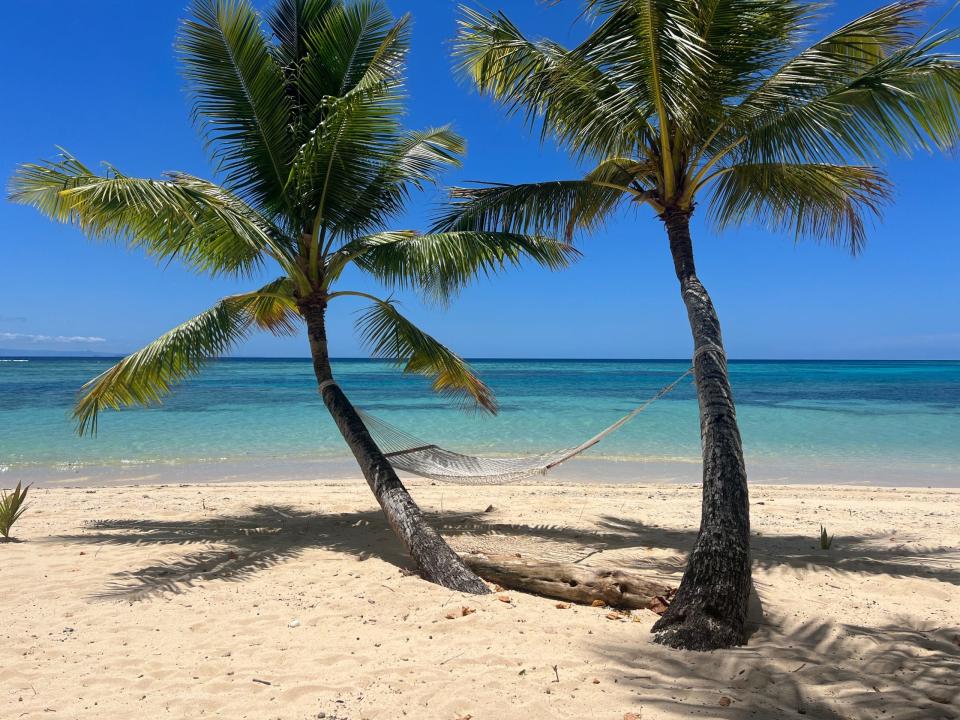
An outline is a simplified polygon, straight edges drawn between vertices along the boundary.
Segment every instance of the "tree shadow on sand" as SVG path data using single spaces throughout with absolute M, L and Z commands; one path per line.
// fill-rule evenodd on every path
M 752 637 L 748 647 L 703 655 L 673 651 L 656 645 L 596 647 L 595 652 L 610 669 L 620 674 L 616 687 L 629 695 L 629 704 L 641 712 L 655 709 L 683 716 L 736 720 L 796 718 L 823 720 L 952 720 L 960 717 L 960 692 L 956 680 L 960 671 L 960 628 L 926 628 L 907 617 L 877 628 L 817 620 L 781 629 L 782 619 L 776 618 Z
M 793 568 L 811 570 L 831 569 L 842 572 L 933 579 L 960 586 L 960 557 L 955 548 L 908 547 L 903 544 L 890 543 L 885 535 L 836 535 L 830 550 L 823 550 L 818 547 L 819 538 L 812 536 L 782 534 L 750 537 L 754 567 L 766 569 L 785 565 Z M 690 530 L 679 530 L 648 525 L 635 520 L 604 515 L 597 526 L 634 546 L 670 548 L 684 554 L 693 547 L 697 532 Z M 684 561 L 682 556 L 664 562 L 658 559 L 638 560 L 636 567 L 645 567 L 662 572 L 683 572 Z
M 569 562 L 584 562 L 604 551 L 655 549 L 675 551 L 671 557 L 630 555 L 630 568 L 664 576 L 679 575 L 684 570 L 686 553 L 693 547 L 697 531 L 649 525 L 632 519 L 607 515 L 597 520 L 596 531 L 553 525 L 492 522 L 479 513 L 448 513 L 432 520 L 439 531 L 454 542 L 460 537 L 488 537 L 529 538 L 536 541 L 548 540 L 569 546 Z M 818 537 L 783 534 L 751 537 L 754 566 L 765 569 L 784 565 L 798 569 L 815 570 L 831 569 L 841 572 L 933 579 L 960 586 L 960 557 L 955 548 L 908 547 L 902 544 L 891 544 L 885 535 L 835 536 L 831 550 L 818 549 Z
M 316 548 L 342 552 L 364 559 L 375 556 L 412 573 L 413 565 L 391 533 L 382 514 L 377 511 L 328 514 L 307 512 L 290 507 L 259 505 L 245 513 L 200 520 L 109 519 L 90 522 L 83 533 L 59 536 L 57 540 L 77 543 L 155 546 L 177 546 L 202 545 L 202 549 L 187 552 L 173 558 L 135 569 L 115 572 L 111 583 L 93 599 L 139 601 L 167 593 L 184 593 L 209 580 L 241 582 L 260 572 L 298 557 L 307 549 Z
M 316 548 L 346 553 L 363 558 L 375 556 L 408 571 L 413 567 L 378 510 L 328 514 L 303 511 L 292 507 L 260 505 L 245 513 L 198 520 L 167 521 L 144 519 L 101 520 L 90 523 L 84 532 L 58 538 L 70 542 L 175 546 L 199 544 L 205 547 L 156 564 L 115 573 L 114 581 L 96 597 L 136 600 L 167 592 L 184 592 L 203 580 L 241 581 L 276 564 L 296 558 L 306 549 Z M 639 550 L 613 562 L 660 577 L 675 577 L 683 570 L 684 554 L 693 546 L 696 531 L 650 526 L 628 518 L 603 516 L 594 530 L 553 525 L 497 522 L 490 513 L 445 512 L 427 514 L 427 519 L 460 551 L 523 551 L 539 559 L 561 559 L 568 562 L 596 563 L 598 554 L 618 550 Z M 809 569 L 831 569 L 841 572 L 925 578 L 960 585 L 960 568 L 955 551 L 948 549 L 910 548 L 886 544 L 874 537 L 837 537 L 831 551 L 817 550 L 814 538 L 795 535 L 753 537 L 754 563 L 764 569 L 781 565 Z M 643 548 L 673 551 L 644 556 Z

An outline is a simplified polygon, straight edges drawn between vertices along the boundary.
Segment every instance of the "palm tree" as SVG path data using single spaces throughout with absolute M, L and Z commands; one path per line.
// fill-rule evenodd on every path
M 808 45 L 809 28 L 823 5 L 795 0 L 586 0 L 585 14 L 597 22 L 587 38 L 570 50 L 551 40 L 530 41 L 505 15 L 462 8 L 455 57 L 476 87 L 562 145 L 572 156 L 593 166 L 583 178 L 530 184 L 478 186 L 454 192 L 457 203 L 434 231 L 492 230 L 560 234 L 595 228 L 624 205 L 649 206 L 664 224 L 692 333 L 703 452 L 703 494 L 701 527 L 675 600 L 654 628 L 659 642 L 689 649 L 709 649 L 741 644 L 751 577 L 747 478 L 717 312 L 695 269 L 689 222 L 698 203 L 705 203 L 719 229 L 755 220 L 773 230 L 840 243 L 856 254 L 866 240 L 865 218 L 877 214 L 890 195 L 890 182 L 875 163 L 887 151 L 904 154 L 913 148 L 946 149 L 960 138 L 960 62 L 942 48 L 957 32 L 917 34 L 921 0 L 902 0 L 877 10 Z
M 263 20 L 246 0 L 196 0 L 180 29 L 177 46 L 194 104 L 194 117 L 223 177 L 222 185 L 182 173 L 170 173 L 160 180 L 130 178 L 109 165 L 101 176 L 65 152 L 53 161 L 20 166 L 11 183 L 11 198 L 97 238 L 117 237 L 157 258 L 173 259 L 210 275 L 245 276 L 272 262 L 282 275 L 258 290 L 228 297 L 124 359 L 85 385 L 75 410 L 79 433 L 94 432 L 101 409 L 156 403 L 177 383 L 258 329 L 285 335 L 305 321 L 319 392 L 390 523 L 426 578 L 454 589 L 483 594 L 488 590 L 430 526 L 332 376 L 324 318 L 331 302 L 348 296 L 370 301 L 357 326 L 376 356 L 394 359 L 408 372 L 431 376 L 436 392 L 463 397 L 485 411 L 496 411 L 494 395 L 463 360 L 403 316 L 391 300 L 337 286 L 350 264 L 388 285 L 422 287 L 428 294 L 444 299 L 474 277 L 529 258 L 551 268 L 563 266 L 576 252 L 567 244 L 530 234 L 479 231 L 428 233 L 387 229 L 412 191 L 434 182 L 445 167 L 457 165 L 464 142 L 447 127 L 411 133 L 401 127 L 403 63 L 409 40 L 409 17 L 394 20 L 380 0 L 279 0 Z

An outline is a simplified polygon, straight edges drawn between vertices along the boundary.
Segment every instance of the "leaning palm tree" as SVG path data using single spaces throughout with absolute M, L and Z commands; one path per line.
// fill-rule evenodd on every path
M 357 325 L 376 356 L 394 359 L 408 372 L 432 376 L 434 389 L 490 411 L 497 409 L 491 392 L 463 360 L 403 316 L 393 301 L 339 286 L 348 265 L 392 286 L 415 286 L 443 299 L 476 275 L 494 271 L 528 258 L 550 267 L 564 266 L 574 252 L 568 244 L 516 233 L 465 231 L 425 234 L 388 228 L 412 190 L 434 182 L 443 168 L 457 164 L 464 142 L 447 127 L 411 133 L 400 125 L 403 59 L 408 45 L 409 18 L 394 20 L 379 0 L 279 0 L 263 21 L 247 0 L 197 0 L 179 32 L 178 49 L 194 104 L 194 114 L 223 178 L 222 185 L 178 172 L 158 180 L 130 178 L 111 166 L 101 176 L 67 153 L 52 161 L 21 166 L 12 180 L 11 197 L 96 238 L 118 237 L 160 259 L 176 259 L 204 273 L 243 276 L 273 263 L 282 276 L 255 291 L 228 297 L 124 359 L 86 385 L 75 409 L 79 432 L 95 431 L 101 409 L 156 403 L 178 382 L 258 329 L 292 334 L 303 320 L 321 395 L 392 527 L 427 579 L 457 590 L 481 593 L 488 590 L 429 525 L 333 377 L 324 320 L 331 302 L 346 297 L 365 298 L 370 304 Z
M 689 222 L 698 203 L 705 204 L 719 229 L 755 220 L 776 231 L 834 241 L 858 253 L 866 240 L 865 222 L 889 199 L 890 183 L 875 163 L 887 151 L 907 154 L 912 148 L 941 149 L 955 145 L 960 135 L 960 62 L 942 48 L 958 33 L 917 34 L 920 0 L 904 0 L 879 9 L 810 44 L 806 37 L 822 4 L 789 0 L 587 0 L 585 11 L 597 24 L 584 41 L 570 50 L 550 40 L 531 41 L 502 13 L 484 13 L 463 7 L 455 56 L 476 87 L 542 130 L 578 159 L 594 166 L 580 179 L 528 184 L 479 186 L 454 192 L 459 203 L 435 226 L 435 231 L 499 231 L 562 234 L 597 227 L 624 205 L 650 208 L 664 224 L 693 337 L 694 373 L 699 403 L 703 456 L 703 498 L 700 530 L 677 595 L 666 614 L 653 626 L 659 643 L 705 650 L 742 643 L 751 577 L 747 478 L 719 322 L 710 298 L 695 269 Z

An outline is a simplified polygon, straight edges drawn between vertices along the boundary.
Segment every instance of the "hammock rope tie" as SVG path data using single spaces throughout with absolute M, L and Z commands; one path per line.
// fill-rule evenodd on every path
M 700 347 L 694 352 L 692 360 L 694 364 L 699 360 L 700 356 L 708 352 L 716 352 L 725 362 L 726 358 L 725 352 L 721 346 L 713 343 L 706 343 Z
M 394 468 L 441 482 L 466 485 L 505 484 L 536 475 L 544 475 L 553 468 L 583 453 L 632 420 L 655 402 L 671 392 L 694 370 L 691 366 L 675 380 L 662 388 L 654 395 L 606 428 L 575 447 L 524 457 L 486 457 L 461 454 L 424 441 L 362 410 L 358 411 L 368 430 Z

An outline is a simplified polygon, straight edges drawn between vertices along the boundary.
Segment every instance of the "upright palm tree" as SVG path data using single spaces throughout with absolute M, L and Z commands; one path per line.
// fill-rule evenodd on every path
M 406 371 L 431 376 L 437 392 L 462 396 L 488 412 L 497 409 L 491 392 L 463 360 L 401 315 L 393 301 L 337 287 L 348 264 L 392 286 L 417 286 L 444 298 L 478 274 L 492 272 L 527 258 L 552 268 L 564 265 L 575 251 L 567 244 L 531 235 L 470 230 L 423 234 L 387 229 L 412 190 L 434 182 L 443 168 L 457 164 L 464 142 L 447 127 L 411 133 L 401 127 L 403 62 L 409 39 L 409 18 L 393 19 L 380 0 L 279 0 L 263 21 L 247 0 L 196 0 L 180 31 L 177 46 L 194 103 L 194 115 L 223 177 L 222 185 L 179 172 L 158 180 L 130 178 L 111 166 L 100 176 L 65 151 L 57 160 L 20 166 L 11 183 L 12 200 L 34 206 L 55 220 L 74 224 L 92 238 L 119 238 L 157 258 L 176 259 L 206 274 L 245 275 L 268 263 L 277 264 L 282 276 L 257 290 L 228 297 L 129 356 L 87 384 L 75 410 L 79 432 L 95 431 L 100 410 L 155 403 L 178 381 L 200 370 L 205 361 L 221 355 L 256 329 L 289 334 L 304 320 L 321 396 L 393 528 L 427 579 L 457 590 L 481 593 L 487 589 L 429 525 L 333 377 L 324 322 L 329 303 L 341 297 L 363 297 L 371 303 L 357 325 L 376 356 L 395 359 Z
M 550 40 L 531 41 L 504 15 L 463 8 L 455 55 L 478 89 L 502 102 L 508 113 L 521 114 L 578 159 L 594 165 L 583 178 L 530 184 L 480 186 L 456 192 L 459 204 L 435 227 L 436 231 L 492 230 L 559 234 L 597 227 L 625 204 L 650 207 L 663 222 L 692 333 L 703 452 L 703 506 L 700 530 L 676 598 L 654 628 L 659 642 L 690 649 L 710 649 L 742 643 L 751 577 L 747 478 L 718 317 L 695 268 L 689 221 L 700 201 L 720 228 L 757 220 L 773 231 L 834 241 L 857 253 L 866 241 L 865 217 L 875 215 L 889 198 L 890 182 L 874 164 L 886 151 L 906 153 L 915 147 L 931 149 L 953 147 L 960 136 L 960 62 L 942 48 L 958 33 L 916 33 L 922 0 L 895 1 L 808 45 L 809 30 L 823 4 L 788 0 L 586 0 L 586 12 L 597 24 L 584 41 L 570 50 Z

